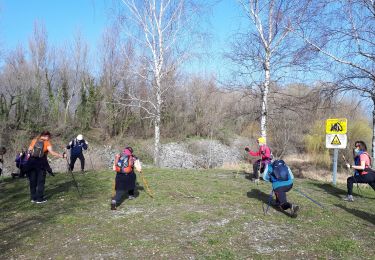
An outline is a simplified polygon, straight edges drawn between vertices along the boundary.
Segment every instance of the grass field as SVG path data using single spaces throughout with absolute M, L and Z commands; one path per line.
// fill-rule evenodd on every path
M 267 215 L 263 214 L 262 204 L 267 202 L 271 186 L 265 183 L 257 185 L 249 181 L 246 174 L 227 170 L 207 170 L 203 171 L 183 170 L 145 169 L 145 175 L 154 194 L 154 198 L 148 196 L 139 177 L 137 198 L 131 201 L 125 200 L 116 212 L 110 210 L 111 185 L 115 175 L 111 171 L 89 172 L 84 175 L 76 172 L 75 176 L 83 196 L 79 196 L 70 175 L 61 173 L 53 177 L 47 177 L 46 188 L 47 203 L 38 205 L 30 203 L 27 179 L 5 179 L 0 185 L 0 259 L 252 259 L 374 259 L 375 251 L 375 193 L 372 189 L 361 187 L 362 195 L 355 194 L 355 202 L 345 202 L 340 198 L 346 194 L 346 186 L 333 187 L 329 184 L 305 179 L 296 179 L 295 187 L 323 205 L 323 209 L 293 190 L 288 193 L 288 200 L 301 206 L 298 218 L 294 219 L 271 207 Z

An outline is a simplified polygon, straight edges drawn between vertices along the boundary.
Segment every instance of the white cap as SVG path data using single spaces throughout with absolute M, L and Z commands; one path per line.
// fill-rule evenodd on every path
M 78 141 L 83 140 L 83 136 L 84 135 L 80 134 L 77 136 L 77 140 L 80 140 Z

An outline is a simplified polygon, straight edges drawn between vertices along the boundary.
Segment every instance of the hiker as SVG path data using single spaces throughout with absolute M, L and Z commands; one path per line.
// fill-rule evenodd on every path
M 1 155 L 0 161 L 1 165 L 2 165 L 0 169 L 0 176 L 2 175 L 3 169 L 2 169 L 4 165 L 3 155 L 6 154 L 6 150 L 7 151 L 5 147 L 3 146 L 1 146 L 0 149 L 0 157 Z
M 352 177 L 347 178 L 347 195 L 344 200 L 352 202 L 354 201 L 353 194 L 353 187 L 354 183 L 368 183 L 375 191 L 375 172 L 371 168 L 371 158 L 367 152 L 367 148 L 366 144 L 362 141 L 355 141 L 355 147 L 353 151 L 354 165 L 346 164 L 346 166 L 349 170 L 350 168 L 354 169 L 354 173 Z
M 84 172 L 85 164 L 85 158 L 83 154 L 83 150 L 87 150 L 88 148 L 88 142 L 85 141 L 82 134 L 78 134 L 76 138 L 71 141 L 65 148 L 70 149 L 70 159 L 69 170 L 73 172 L 75 161 L 76 163 L 77 157 L 80 161 L 81 165 L 81 172 Z
M 263 178 L 264 180 L 272 183 L 272 189 L 275 194 L 276 198 L 276 204 L 280 209 L 284 211 L 290 208 L 290 216 L 294 218 L 297 217 L 297 213 L 299 209 L 298 205 L 291 204 L 287 199 L 286 193 L 292 189 L 293 185 L 294 177 L 290 169 L 283 160 L 275 160 L 275 161 L 266 165 L 263 174 Z
M 124 194 L 128 190 L 128 199 L 131 200 L 135 198 L 134 193 L 136 185 L 136 175 L 134 171 L 134 163 L 139 159 L 133 155 L 133 149 L 130 147 L 126 147 L 121 154 L 116 154 L 113 166 L 113 170 L 116 171 L 116 175 L 115 182 L 111 204 L 111 210 L 116 210 L 120 204 Z
M 245 151 L 249 153 L 252 156 L 256 157 L 260 157 L 260 159 L 259 159 L 253 163 L 253 170 L 254 182 L 259 182 L 259 173 L 264 171 L 264 167 L 271 162 L 271 152 L 270 148 L 266 145 L 266 139 L 265 137 L 261 137 L 257 139 L 257 142 L 259 146 L 259 150 L 257 152 L 253 151 L 250 150 L 248 146 L 245 147 Z
M 65 158 L 65 153 L 61 154 L 57 153 L 52 149 L 52 145 L 50 141 L 51 135 L 49 131 L 44 131 L 31 141 L 29 148 L 29 158 L 26 167 L 30 185 L 31 203 L 43 203 L 48 201 L 44 197 L 44 191 L 46 172 L 51 170 L 48 163 L 47 158 L 48 153 L 56 157 L 61 158 Z
M 17 174 L 12 173 L 12 176 L 13 178 L 17 176 L 20 178 L 25 178 L 26 176 L 26 166 L 28 159 L 28 157 L 26 152 L 23 148 L 20 153 L 18 153 L 15 160 L 16 166 L 19 169 L 19 173 Z

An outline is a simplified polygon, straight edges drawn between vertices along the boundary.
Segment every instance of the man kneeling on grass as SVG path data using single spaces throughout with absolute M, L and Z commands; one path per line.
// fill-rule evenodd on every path
M 290 209 L 290 216 L 294 218 L 297 217 L 297 213 L 300 207 L 292 204 L 287 201 L 286 193 L 292 189 L 293 185 L 294 177 L 290 169 L 283 160 L 275 160 L 274 162 L 267 164 L 263 173 L 263 178 L 264 180 L 272 183 L 272 188 L 275 193 L 276 197 L 276 202 L 277 206 L 279 206 L 281 210 L 286 211 L 284 210 Z

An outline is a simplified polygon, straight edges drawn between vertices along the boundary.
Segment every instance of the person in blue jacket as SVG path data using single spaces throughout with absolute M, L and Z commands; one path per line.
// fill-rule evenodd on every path
M 83 150 L 87 150 L 88 148 L 88 142 L 85 141 L 82 134 L 80 134 L 68 144 L 66 148 L 71 150 L 70 151 L 70 159 L 69 170 L 73 172 L 75 161 L 76 163 L 77 157 L 80 161 L 81 165 L 81 172 L 84 172 L 85 164 L 85 158 L 83 154 Z
M 292 172 L 288 166 L 287 166 L 283 160 L 276 160 L 271 163 L 267 164 L 263 173 L 263 178 L 264 180 L 272 183 L 272 187 L 276 197 L 276 205 L 280 207 L 280 209 L 284 211 L 290 209 L 291 217 L 295 218 L 299 209 L 298 205 L 291 204 L 287 199 L 286 193 L 292 189 L 293 185 L 294 177 Z

